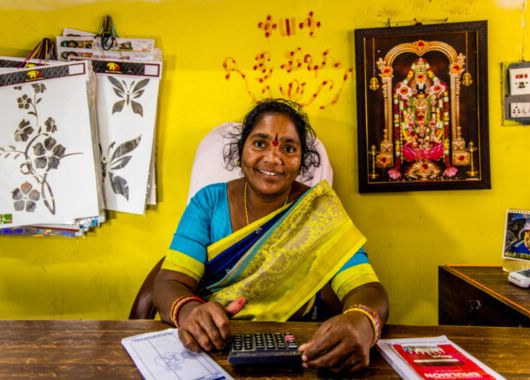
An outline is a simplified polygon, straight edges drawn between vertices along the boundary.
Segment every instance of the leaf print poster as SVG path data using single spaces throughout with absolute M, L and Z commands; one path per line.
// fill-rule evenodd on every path
M 27 69 L 0 75 L 0 103 L 2 107 L 2 116 L 0 120 L 0 221 L 0 227 L 12 227 L 34 224 L 72 224 L 76 219 L 99 215 L 98 189 L 96 181 L 96 168 L 91 129 L 87 88 L 89 67 L 87 63 L 74 63 Z
M 150 173 L 153 168 L 151 164 L 153 153 L 160 71 L 160 64 L 152 64 L 158 66 L 154 75 L 145 75 L 150 72 L 145 69 L 149 64 L 126 62 L 108 62 L 101 66 L 102 61 L 94 61 L 97 74 L 97 108 L 99 135 L 99 144 L 102 163 L 106 209 L 137 214 L 143 214 L 145 210 L 149 188 Z

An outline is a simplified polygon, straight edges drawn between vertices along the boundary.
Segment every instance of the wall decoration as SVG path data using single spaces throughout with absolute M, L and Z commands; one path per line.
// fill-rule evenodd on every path
M 145 63 L 141 62 L 92 60 L 98 83 L 97 94 L 97 110 L 100 148 L 104 180 L 104 189 L 106 208 L 110 210 L 140 214 L 144 213 L 148 199 L 152 203 L 150 192 L 153 176 L 154 142 L 159 83 L 162 65 L 158 62 Z
M 318 106 L 321 110 L 338 102 L 346 83 L 352 76 L 353 69 L 345 65 L 339 60 L 335 59 L 329 49 L 325 49 L 315 52 L 301 46 L 297 46 L 286 51 L 281 52 L 270 50 L 258 51 L 255 55 L 251 71 L 245 71 L 232 56 L 225 57 L 223 63 L 227 82 L 237 76 L 241 79 L 250 98 L 255 102 L 265 98 L 280 97 L 290 99 L 297 102 L 304 107 L 311 106 Z M 276 20 L 270 15 L 266 16 L 264 21 L 258 22 L 258 28 L 264 32 L 264 38 L 270 38 L 277 30 L 280 37 L 294 37 L 298 29 L 298 37 L 314 39 L 316 30 L 320 28 L 322 24 L 311 10 L 301 21 L 297 21 L 295 17 L 280 18 Z
M 267 15 L 264 21 L 260 21 L 258 24 L 259 29 L 263 30 L 265 38 L 271 37 L 274 32 L 278 31 L 282 37 L 287 37 L 295 35 L 297 30 L 302 31 L 306 31 L 309 36 L 313 37 L 317 29 L 321 27 L 321 22 L 316 19 L 313 11 L 309 11 L 307 16 L 302 19 L 303 20 L 298 23 L 296 17 L 285 17 L 279 18 L 275 22 L 272 15 Z
M 98 189 L 95 158 L 87 88 L 90 78 L 87 63 L 70 64 L 56 64 L 52 66 L 21 70 L 0 74 L 0 102 L 3 106 L 0 123 L 0 212 L 2 216 L 0 227 L 14 227 L 33 224 L 72 223 L 77 219 L 99 215 Z
M 137 82 L 133 81 L 128 84 L 125 80 L 118 80 L 112 76 L 108 76 L 108 80 L 112 83 L 114 93 L 122 100 L 115 102 L 112 108 L 112 113 L 121 112 L 124 106 L 131 106 L 133 112 L 143 117 L 143 108 L 140 102 L 133 100 L 138 98 L 145 92 L 144 88 L 149 83 L 149 79 L 144 79 Z
M 16 99 L 18 107 L 26 112 L 28 120 L 24 117 L 20 121 L 14 133 L 14 141 L 22 144 L 21 149 L 13 145 L 8 145 L 7 149 L 0 147 L 0 155 L 7 160 L 11 155 L 14 160 L 21 160 L 20 172 L 23 176 L 27 177 L 21 185 L 12 191 L 12 195 L 14 202 L 14 209 L 17 211 L 34 212 L 37 206 L 37 202 L 41 201 L 51 214 L 55 214 L 56 208 L 52 187 L 48 179 L 51 170 L 58 170 L 61 161 L 70 155 L 82 154 L 78 152 L 67 153 L 67 148 L 54 138 L 58 128 L 54 118 L 49 115 L 43 124 L 39 124 L 39 104 L 45 97 L 46 87 L 45 83 L 37 83 L 24 88 L 31 91 L 23 94 Z M 13 86 L 14 89 L 22 92 L 22 86 Z M 30 183 L 35 183 L 36 188 Z
M 116 173 L 127 165 L 130 161 L 132 157 L 131 152 L 138 147 L 141 141 L 141 136 L 140 136 L 120 144 L 116 148 L 116 141 L 111 142 L 105 153 L 101 152 L 103 167 L 103 179 L 108 175 L 112 190 L 116 194 L 122 195 L 125 199 L 129 200 L 129 188 L 127 180 Z
M 487 73 L 487 23 L 483 21 L 471 22 L 364 29 L 355 30 L 355 40 L 357 79 L 357 92 L 359 183 L 359 192 L 460 189 L 490 189 L 488 120 Z

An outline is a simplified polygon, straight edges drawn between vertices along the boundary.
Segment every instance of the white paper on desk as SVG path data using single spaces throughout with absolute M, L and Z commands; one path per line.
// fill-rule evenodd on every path
M 166 330 L 142 334 L 124 338 L 120 341 L 131 357 L 144 378 L 149 379 L 164 380 L 169 379 L 196 380 L 229 380 L 233 378 L 227 373 L 211 358 L 204 352 L 194 353 L 186 349 L 179 339 L 177 329 L 168 329 Z

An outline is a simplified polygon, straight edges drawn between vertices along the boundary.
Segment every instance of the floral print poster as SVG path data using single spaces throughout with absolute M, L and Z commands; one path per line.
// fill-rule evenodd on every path
M 76 219 L 97 216 L 100 210 L 96 168 L 96 157 L 93 147 L 93 136 L 90 120 L 89 101 L 87 88 L 90 76 L 90 63 L 76 62 L 21 70 L 0 74 L 0 103 L 2 107 L 2 116 L 0 120 L 0 204 L 0 227 L 14 227 L 33 224 L 72 224 Z

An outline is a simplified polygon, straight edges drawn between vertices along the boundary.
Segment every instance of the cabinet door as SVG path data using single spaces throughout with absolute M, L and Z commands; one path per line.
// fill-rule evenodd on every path
M 493 296 L 476 287 L 441 267 L 439 269 L 439 297 L 438 301 L 439 317 L 439 324 L 446 325 L 465 325 L 488 326 L 530 327 L 530 319 L 504 303 L 500 301 Z

